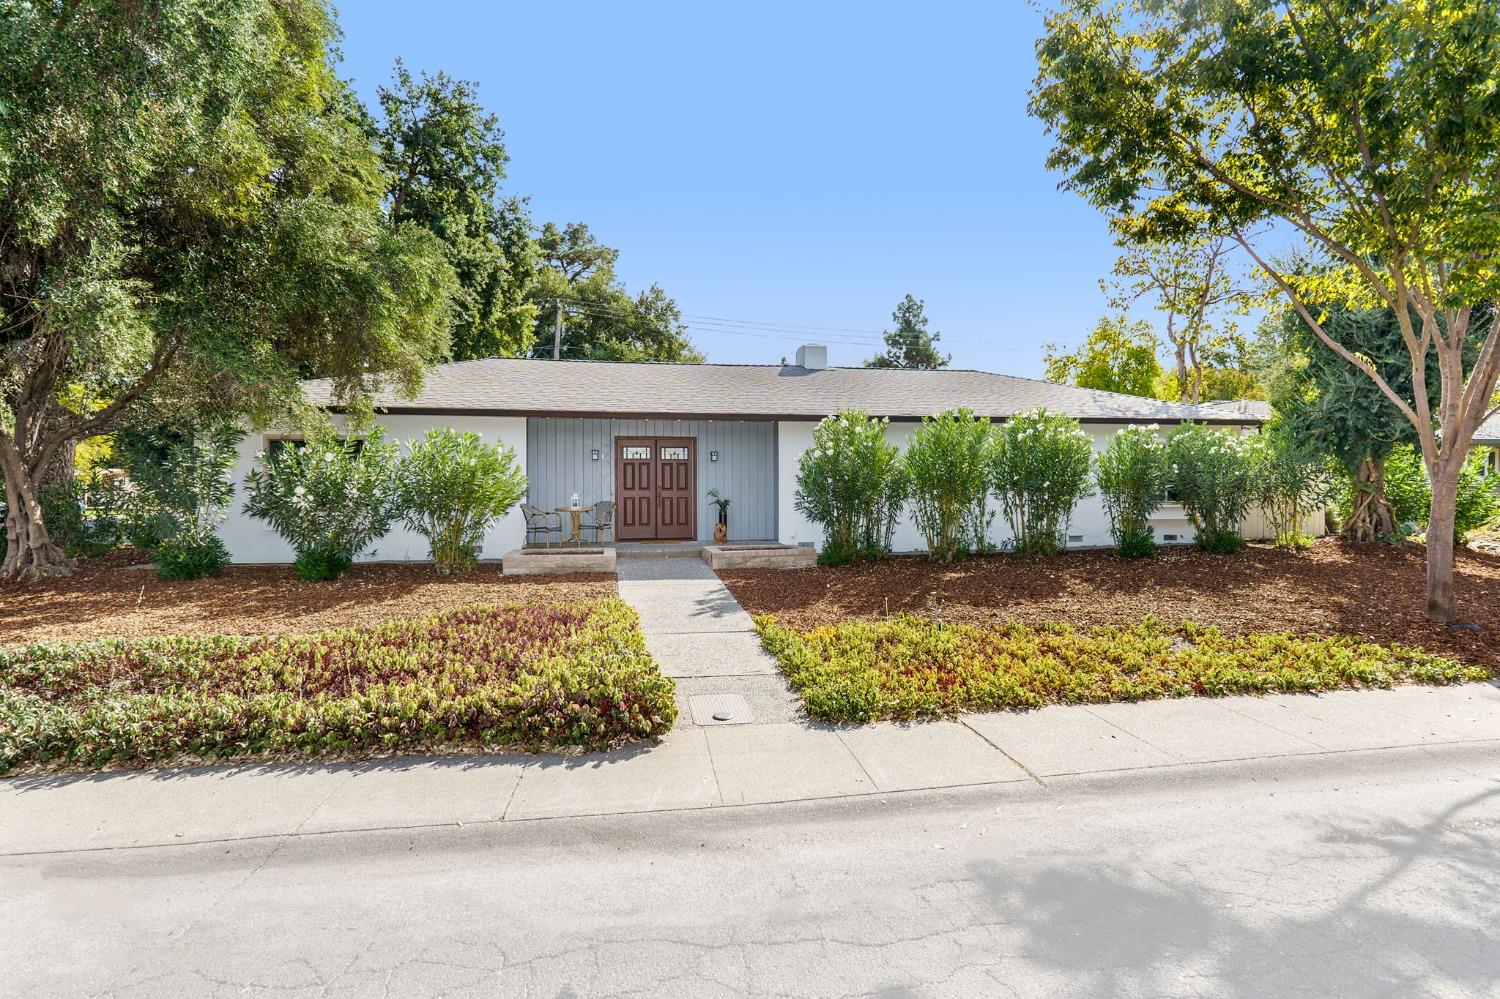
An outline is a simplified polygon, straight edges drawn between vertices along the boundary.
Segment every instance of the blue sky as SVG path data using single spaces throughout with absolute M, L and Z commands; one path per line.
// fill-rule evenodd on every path
M 877 336 L 904 293 L 919 296 L 955 365 L 1039 376 L 1046 341 L 1077 345 L 1107 308 L 1097 284 L 1116 256 L 1102 217 L 1043 168 L 1048 143 L 1040 124 L 1025 114 L 1041 15 L 1021 1 L 923 4 L 483 3 L 347 0 L 340 9 L 345 74 L 370 104 L 398 55 L 413 69 L 441 70 L 480 83 L 482 100 L 500 118 L 511 158 L 506 190 L 530 197 L 534 220 L 583 221 L 621 254 L 618 270 L 633 290 L 655 281 L 673 295 L 686 315 L 859 331 L 822 334 L 835 364 L 857 364 L 877 348 L 856 338 Z M 743 335 L 700 323 L 690 333 L 712 361 L 773 363 L 819 333 L 786 330 L 783 338 Z

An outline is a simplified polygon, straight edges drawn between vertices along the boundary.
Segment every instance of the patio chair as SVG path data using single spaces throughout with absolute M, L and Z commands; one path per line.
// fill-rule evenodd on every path
M 526 522 L 526 542 L 531 543 L 534 535 L 541 535 L 543 546 L 550 544 L 549 537 L 555 534 L 559 545 L 562 543 L 563 528 L 561 514 L 550 512 L 523 502 L 520 507 Z
M 611 501 L 601 501 L 594 504 L 591 511 L 583 514 L 579 532 L 586 537 L 591 531 L 596 542 L 602 545 L 605 540 L 605 534 L 612 529 L 612 520 L 615 503 Z

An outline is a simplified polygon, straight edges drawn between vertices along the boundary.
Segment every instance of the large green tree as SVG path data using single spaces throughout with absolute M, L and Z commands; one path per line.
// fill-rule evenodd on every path
M 936 345 L 940 337 L 939 333 L 929 331 L 924 302 L 907 294 L 891 315 L 895 328 L 884 333 L 885 350 L 865 362 L 865 367 L 884 368 L 936 369 L 948 366 L 952 356 L 941 354 Z
M 1268 319 L 1262 333 L 1265 374 L 1271 401 L 1287 431 L 1315 443 L 1343 467 L 1351 483 L 1351 513 L 1342 531 L 1353 540 L 1367 541 L 1391 537 L 1396 531 L 1397 517 L 1385 490 L 1387 461 L 1396 445 L 1417 445 L 1416 429 L 1367 376 L 1321 342 L 1293 308 L 1288 307 Z M 1397 319 L 1388 307 L 1354 308 L 1336 303 L 1316 309 L 1323 327 L 1367 361 L 1404 399 L 1412 400 L 1412 369 Z M 1427 366 L 1428 394 L 1440 392 L 1439 376 L 1435 365 Z
M 454 79 L 443 73 L 413 75 L 398 60 L 391 84 L 378 91 L 383 118 L 376 128 L 382 159 L 389 178 L 388 197 L 392 221 L 420 225 L 439 237 L 458 280 L 451 326 L 453 360 L 527 353 L 534 341 L 537 306 L 528 296 L 536 265 L 530 220 L 520 199 L 502 197 L 500 188 L 508 158 L 497 118 L 479 103 L 476 83 Z
M 541 266 L 530 293 L 537 309 L 536 336 L 532 356 L 553 357 L 555 343 L 560 358 L 603 361 L 647 361 L 701 363 L 704 358 L 688 337 L 675 301 L 656 284 L 632 297 L 614 271 L 619 251 L 599 243 L 584 223 L 574 223 L 561 227 L 547 222 L 535 238 Z M 562 314 L 562 336 L 555 337 L 559 310 Z
M 1045 345 L 1045 375 L 1049 381 L 1105 391 L 1154 398 L 1164 373 L 1157 357 L 1159 341 L 1150 323 L 1143 320 L 1131 322 L 1124 316 L 1103 317 L 1079 349 L 1066 353 L 1054 344 Z
M 445 350 L 452 275 L 434 239 L 421 228 L 389 225 L 382 203 L 386 183 L 351 94 L 334 74 L 330 54 L 336 28 L 319 0 L 160 0 L 147 4 L 86 0 L 59 4 L 0 0 L 0 435 L 0 467 L 5 481 L 7 553 L 0 574 L 5 579 L 66 572 L 69 562 L 49 537 L 38 498 L 39 479 L 57 450 L 149 407 L 155 415 L 183 405 L 268 414 L 293 404 L 299 376 L 314 373 L 334 377 L 341 399 L 354 402 L 381 377 L 414 390 L 426 365 Z
M 1434 495 L 1427 540 L 1427 613 L 1435 621 L 1453 618 L 1453 529 L 1459 480 L 1476 428 L 1491 411 L 1500 369 L 1497 317 L 1476 324 L 1475 307 L 1500 295 L 1500 4 L 1487 0 L 1220 0 L 1190 4 L 1153 0 L 1067 0 L 1046 19 L 1032 106 L 1057 139 L 1048 164 L 1066 175 L 1063 183 L 1127 224 L 1131 237 L 1144 243 L 1226 235 L 1243 249 L 1322 343 L 1364 374 L 1414 427 Z M 1373 364 L 1337 336 L 1308 305 L 1346 294 L 1358 305 L 1393 309 L 1412 373 L 1413 398 L 1405 400 Z M 1291 236 L 1300 239 L 1317 268 L 1311 277 L 1295 275 L 1273 253 Z M 1428 367 L 1439 371 L 1439 391 L 1428 391 Z M 1473 347 L 1475 361 L 1466 371 L 1464 356 Z

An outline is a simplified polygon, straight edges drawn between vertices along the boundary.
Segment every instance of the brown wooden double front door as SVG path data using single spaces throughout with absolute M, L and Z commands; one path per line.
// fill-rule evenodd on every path
M 695 438 L 616 437 L 615 446 L 616 536 L 618 540 L 666 539 L 693 540 L 696 535 Z

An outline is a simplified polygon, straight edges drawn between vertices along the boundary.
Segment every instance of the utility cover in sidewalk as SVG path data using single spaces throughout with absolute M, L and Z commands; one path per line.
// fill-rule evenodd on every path
M 739 694 L 706 694 L 690 696 L 688 700 L 693 723 L 701 726 L 743 724 L 753 721 L 751 709 L 745 698 Z

